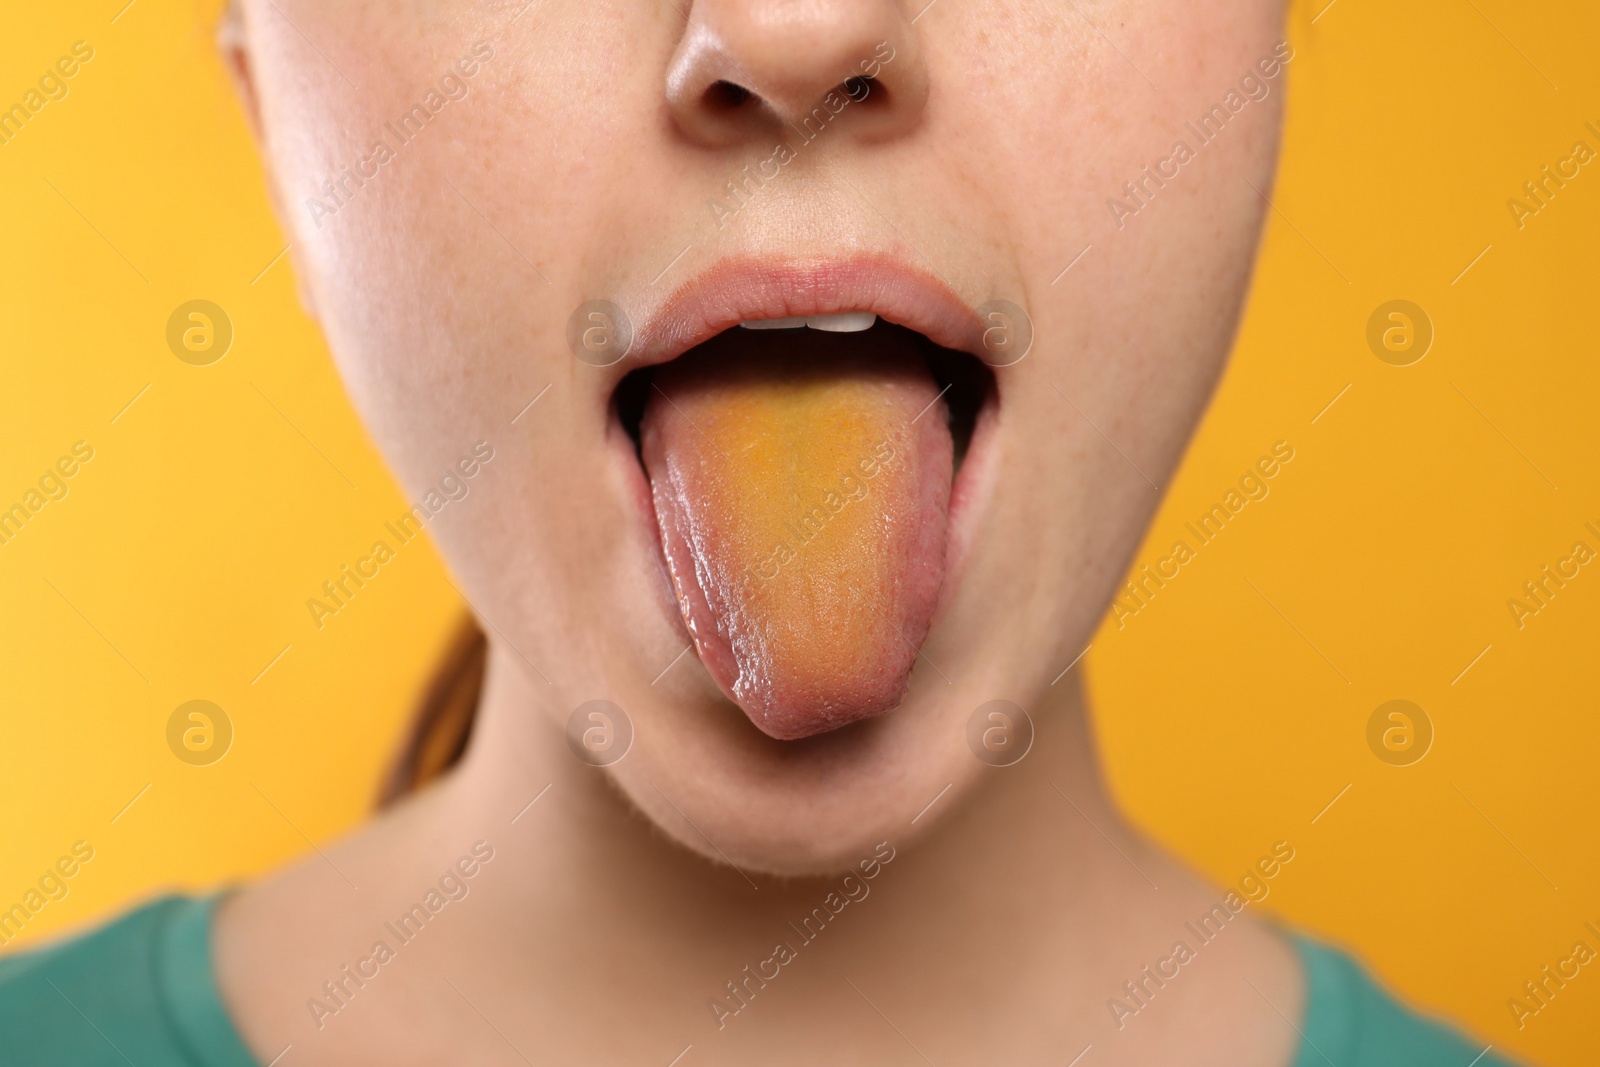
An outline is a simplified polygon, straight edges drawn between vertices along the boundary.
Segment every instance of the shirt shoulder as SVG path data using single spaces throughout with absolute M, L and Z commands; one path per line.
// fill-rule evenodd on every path
M 1294 938 L 1307 979 L 1307 1006 L 1300 1051 L 1293 1067 L 1432 1067 L 1516 1067 L 1483 1043 L 1474 1043 L 1444 1023 L 1410 1011 L 1384 992 L 1354 960 L 1342 953 L 1299 935 Z
M 211 917 L 217 898 L 161 897 L 85 934 L 45 948 L 0 958 L 0 1033 L 5 1035 L 6 1063 L 20 1066 L 72 1064 L 76 1067 L 126 1067 L 127 1063 L 171 1065 L 175 1067 L 260 1067 L 236 1032 L 217 991 L 211 963 Z

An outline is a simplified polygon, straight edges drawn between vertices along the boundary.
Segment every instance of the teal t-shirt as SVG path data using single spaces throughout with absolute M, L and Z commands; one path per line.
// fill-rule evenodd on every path
M 83 936 L 40 950 L 0 959 L 0 1062 L 10 1067 L 261 1067 L 239 1036 L 220 999 L 212 971 L 210 929 L 217 898 L 168 897 L 153 902 Z M 1308 978 L 1308 1008 L 1299 1028 L 1302 1039 L 1294 1067 L 1509 1067 L 1508 1062 L 1471 1045 L 1450 1029 L 1409 1012 L 1380 990 L 1349 957 L 1303 938 L 1295 938 Z
M 174 896 L 159 899 L 82 936 L 36 951 L 0 958 L 0 1062 L 7 1067 L 243 1067 L 261 1067 L 243 1043 L 223 1005 L 214 980 L 211 956 L 211 919 L 218 897 L 192 898 Z
M 1349 956 L 1297 935 L 1294 940 L 1307 976 L 1307 1014 L 1300 1024 L 1301 1044 L 1292 1067 L 1511 1067 L 1511 1063 L 1491 1053 L 1486 1045 L 1473 1045 L 1455 1030 L 1407 1010 L 1373 982 Z

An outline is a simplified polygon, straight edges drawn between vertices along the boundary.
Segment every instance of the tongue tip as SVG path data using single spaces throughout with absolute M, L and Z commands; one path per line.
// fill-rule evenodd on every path
M 830 732 L 857 722 L 887 715 L 899 708 L 907 693 L 918 653 L 904 642 L 897 627 L 896 646 L 863 647 L 849 661 L 803 665 L 790 664 L 781 678 L 753 678 L 742 675 L 722 687 L 758 729 L 777 740 L 793 741 Z M 912 635 L 927 633 L 927 619 L 909 623 Z
M 740 705 L 754 725 L 768 736 L 780 741 L 796 741 L 831 732 L 857 722 L 886 715 L 896 709 L 903 699 L 907 687 L 903 679 L 892 696 L 885 697 L 879 694 L 842 706 L 822 707 L 798 706 L 755 712 Z

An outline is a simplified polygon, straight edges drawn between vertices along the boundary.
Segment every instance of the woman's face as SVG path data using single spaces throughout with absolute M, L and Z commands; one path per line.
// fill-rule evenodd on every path
M 351 396 L 410 498 L 424 502 L 428 527 L 510 671 L 526 715 L 557 740 L 580 704 L 604 698 L 626 710 L 636 734 L 630 752 L 605 770 L 643 811 L 690 848 L 764 870 L 807 873 L 854 863 L 953 785 L 920 833 L 991 769 L 968 744 L 969 720 L 994 699 L 1048 715 L 1053 682 L 1085 647 L 1204 405 L 1230 344 L 1270 187 L 1284 77 L 1278 5 L 1257 0 L 244 0 L 240 51 L 275 196 L 309 307 L 322 323 Z M 742 330 L 738 322 L 870 311 L 881 323 L 865 333 Z M 816 495 L 828 537 L 808 548 Z

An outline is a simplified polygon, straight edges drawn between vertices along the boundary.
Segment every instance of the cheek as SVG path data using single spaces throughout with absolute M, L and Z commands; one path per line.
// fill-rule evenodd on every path
M 649 69 L 649 37 L 598 11 L 556 10 L 535 28 L 532 21 L 496 38 L 489 14 L 444 29 L 415 14 L 374 22 L 371 12 L 297 2 L 281 6 L 310 35 L 364 43 L 340 53 L 339 63 L 364 90 L 358 93 L 270 10 L 254 21 L 261 29 L 256 72 L 275 196 L 291 239 L 296 267 L 353 401 L 409 490 L 418 491 L 443 470 L 439 449 L 460 447 L 463 425 L 501 425 L 545 385 L 560 383 L 573 368 L 565 337 L 567 314 L 610 269 L 597 249 L 630 247 L 621 204 L 640 197 L 640 146 L 652 144 L 659 86 L 637 72 Z M 398 119 L 481 37 L 492 40 L 496 52 L 469 81 L 466 99 L 447 103 L 414 138 L 403 141 Z M 331 196 L 325 184 L 372 153 L 381 139 L 393 153 L 360 187 L 341 186 Z M 590 89 L 598 77 L 612 86 L 598 106 Z

